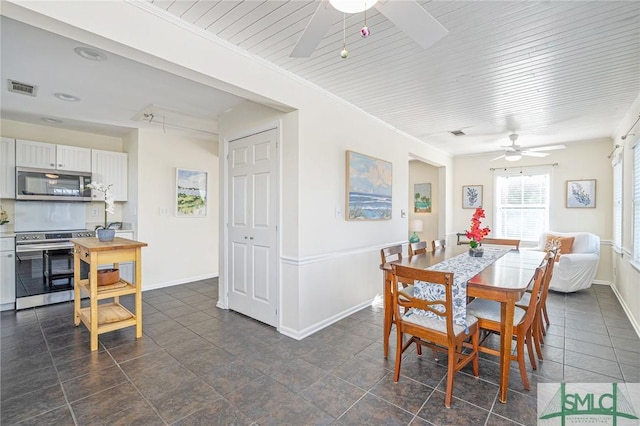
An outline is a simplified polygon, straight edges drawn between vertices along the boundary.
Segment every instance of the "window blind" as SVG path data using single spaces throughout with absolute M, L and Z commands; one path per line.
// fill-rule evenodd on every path
M 620 249 L 622 246 L 622 222 L 623 218 L 622 216 L 623 178 L 623 166 L 622 157 L 619 152 L 612 161 L 613 167 L 613 222 L 613 239 L 614 247 Z
M 548 229 L 549 215 L 551 168 L 537 168 L 528 170 L 510 169 L 494 170 L 495 190 L 495 222 L 492 234 L 496 237 L 514 238 L 526 241 L 538 241 L 541 233 Z

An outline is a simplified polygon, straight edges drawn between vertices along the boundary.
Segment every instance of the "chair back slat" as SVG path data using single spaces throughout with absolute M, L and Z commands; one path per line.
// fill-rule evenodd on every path
M 484 246 L 484 244 L 491 245 L 500 245 L 513 246 L 517 249 L 519 249 L 520 241 L 519 239 L 494 238 L 484 238 L 481 242 Z
M 387 263 L 402 259 L 402 245 L 397 245 L 393 246 L 387 247 L 381 249 L 380 253 L 381 257 L 381 262 L 383 265 Z
M 426 248 L 427 246 L 426 241 L 418 241 L 420 242 L 410 243 L 409 246 L 409 256 L 426 253 Z
M 437 240 L 432 240 L 432 251 L 434 251 L 437 249 L 444 249 L 445 247 L 445 240 L 443 239 L 439 239 Z

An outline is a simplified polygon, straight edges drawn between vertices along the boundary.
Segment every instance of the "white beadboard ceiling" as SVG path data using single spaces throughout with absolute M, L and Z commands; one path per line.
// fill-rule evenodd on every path
M 288 56 L 320 2 L 316 0 L 174 0 L 136 0 L 139 5 L 207 31 L 342 98 L 392 126 L 455 156 L 500 151 L 500 146 L 509 144 L 509 132 L 519 133 L 518 144 L 527 148 L 611 137 L 640 91 L 640 1 L 417 1 L 449 31 L 448 35 L 425 51 L 374 8 L 368 12 L 367 23 L 373 34 L 364 40 L 359 36 L 364 14 L 347 16 L 348 59 L 341 59 L 343 20 L 336 19 L 310 58 L 292 58 Z M 107 52 L 109 60 L 98 64 L 83 60 L 72 52 L 76 46 L 86 45 L 4 17 L 0 26 L 2 85 L 0 111 L 4 118 L 47 125 L 39 118 L 47 116 L 63 120 L 59 127 L 119 135 L 146 124 L 132 119 L 150 107 L 171 110 L 195 116 L 216 132 L 216 115 L 244 99 Z M 39 85 L 40 90 L 37 99 L 7 92 L 6 78 Z M 82 102 L 66 104 L 52 97 L 56 91 L 80 96 Z M 455 137 L 447 132 L 461 129 L 468 135 Z
M 610 137 L 640 91 L 640 1 L 417 1 L 449 31 L 449 35 L 425 51 L 374 9 L 368 11 L 366 20 L 373 34 L 364 40 L 359 36 L 364 14 L 346 16 L 348 59 L 341 59 L 343 19 L 334 22 L 311 58 L 290 58 L 289 54 L 320 1 L 247 0 L 243 1 L 179 0 L 146 0 L 155 6 L 312 82 L 404 132 L 455 155 L 496 151 L 509 143 L 508 133 L 519 132 L 518 142 L 524 148 Z M 456 137 L 447 132 L 461 129 L 468 135 Z

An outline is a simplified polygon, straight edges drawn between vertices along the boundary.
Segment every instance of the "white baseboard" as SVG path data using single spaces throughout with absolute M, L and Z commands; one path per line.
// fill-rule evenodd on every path
M 299 331 L 294 330 L 287 327 L 279 327 L 278 330 L 280 333 L 297 340 L 301 340 L 306 337 L 313 334 L 318 331 L 327 327 L 342 319 L 371 305 L 375 298 L 355 306 L 311 326 Z
M 176 285 L 184 284 L 206 279 L 214 278 L 218 277 L 218 273 L 208 274 L 199 276 L 195 276 L 187 277 L 176 280 L 157 283 L 150 285 L 143 284 L 143 292 L 145 291 L 159 289 Z
M 640 324 L 638 323 L 638 319 L 634 318 L 630 309 L 619 292 L 615 286 L 611 285 L 611 287 L 618 300 L 623 308 L 624 311 L 632 325 L 639 338 L 640 336 Z

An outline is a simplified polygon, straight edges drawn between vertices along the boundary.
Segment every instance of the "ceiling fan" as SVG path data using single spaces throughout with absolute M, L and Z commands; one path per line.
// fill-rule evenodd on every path
M 546 157 L 550 153 L 542 151 L 547 151 L 565 149 L 566 145 L 554 145 L 542 147 L 531 148 L 523 151 L 521 146 L 516 144 L 519 134 L 513 133 L 508 136 L 512 145 L 505 146 L 501 146 L 506 149 L 505 153 L 495 158 L 491 159 L 491 161 L 497 160 L 503 158 L 508 161 L 519 161 L 523 156 L 536 157 Z
M 322 0 L 318 6 L 292 51 L 289 57 L 310 57 L 332 24 L 338 20 L 342 13 L 358 13 L 374 7 L 408 36 L 425 49 L 429 47 L 448 34 L 448 30 L 443 26 L 419 4 L 414 0 Z M 370 33 L 369 28 L 365 25 L 360 32 L 363 37 L 367 37 Z

